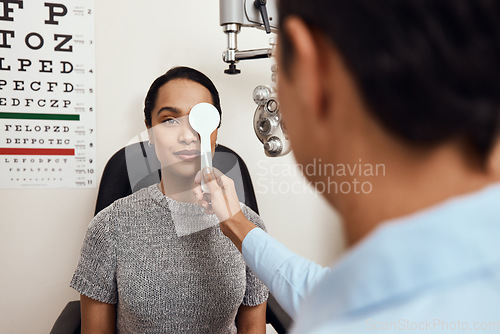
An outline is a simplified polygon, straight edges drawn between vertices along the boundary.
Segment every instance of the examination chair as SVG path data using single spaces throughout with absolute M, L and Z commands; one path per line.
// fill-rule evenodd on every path
M 100 183 L 95 211 L 95 215 L 116 200 L 160 181 L 160 164 L 156 157 L 153 147 L 149 147 L 145 141 L 126 146 L 114 154 L 106 165 Z M 248 169 L 240 156 L 230 149 L 222 145 L 217 145 L 213 161 L 213 166 L 220 170 L 234 181 L 239 200 L 259 214 L 253 186 Z M 68 303 L 54 324 L 50 334 L 67 334 L 80 333 L 80 301 L 73 301 Z M 288 315 L 279 305 L 271 294 L 268 300 L 266 314 L 266 322 L 271 324 L 279 334 L 286 333 L 291 326 L 292 320 Z

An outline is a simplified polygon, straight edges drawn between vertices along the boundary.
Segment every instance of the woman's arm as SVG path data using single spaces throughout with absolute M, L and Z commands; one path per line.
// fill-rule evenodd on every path
M 113 334 L 115 331 L 116 313 L 114 304 L 108 304 L 90 298 L 84 295 L 80 295 L 81 307 L 81 334 Z
M 237 334 L 265 334 L 266 330 L 266 309 L 267 301 L 261 304 L 256 306 L 250 306 L 242 305 L 239 307 L 236 320 L 237 324 Z

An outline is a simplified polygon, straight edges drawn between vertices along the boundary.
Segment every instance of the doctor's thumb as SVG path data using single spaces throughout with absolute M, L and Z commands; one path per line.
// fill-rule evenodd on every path
M 210 168 L 208 167 L 204 167 L 202 171 L 203 180 L 207 183 L 213 180 L 214 178 L 213 174 L 212 173 Z
M 205 167 L 201 172 L 203 176 L 203 180 L 206 182 L 212 181 L 211 180 L 212 174 L 210 170 L 210 167 Z

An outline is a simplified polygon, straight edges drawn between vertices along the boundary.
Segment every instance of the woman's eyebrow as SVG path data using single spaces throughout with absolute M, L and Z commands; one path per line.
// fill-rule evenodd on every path
M 157 112 L 157 116 L 161 113 L 165 111 L 173 113 L 179 115 L 183 112 L 177 108 L 168 106 L 164 107 L 163 107 Z

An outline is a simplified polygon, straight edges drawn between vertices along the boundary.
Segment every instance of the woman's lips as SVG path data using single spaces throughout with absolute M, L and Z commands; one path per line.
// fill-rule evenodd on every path
M 183 150 L 173 153 L 176 155 L 182 160 L 186 161 L 190 161 L 194 160 L 200 156 L 200 151 L 196 150 Z

